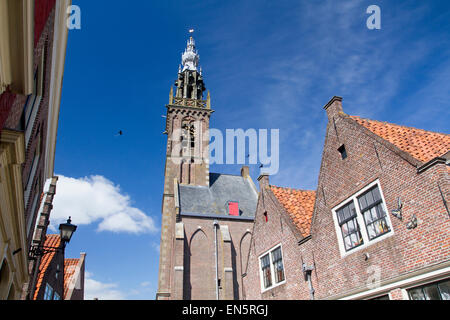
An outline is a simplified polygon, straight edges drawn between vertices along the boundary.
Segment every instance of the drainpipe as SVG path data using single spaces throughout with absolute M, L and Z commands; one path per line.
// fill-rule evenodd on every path
M 314 300 L 314 295 L 315 291 L 312 284 L 311 274 L 314 269 L 314 266 L 308 266 L 304 263 L 303 262 L 302 268 L 303 274 L 304 272 L 305 281 L 309 282 L 308 283 L 310 295 L 310 300 Z
M 215 274 L 216 292 L 216 300 L 219 300 L 219 296 L 218 277 L 218 261 L 217 242 L 217 229 L 219 226 L 219 224 L 217 220 L 214 220 L 213 224 L 214 232 L 214 238 L 215 256 Z

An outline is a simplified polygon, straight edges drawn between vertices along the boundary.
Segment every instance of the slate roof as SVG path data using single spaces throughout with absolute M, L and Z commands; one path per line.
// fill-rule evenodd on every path
M 210 183 L 209 187 L 205 186 L 179 185 L 180 213 L 185 214 L 214 215 L 224 215 L 228 216 L 227 201 L 238 201 L 239 207 L 240 217 L 253 218 L 255 214 L 258 194 L 252 181 L 248 178 L 244 178 L 240 175 L 234 175 L 214 173 L 210 173 Z
M 410 127 L 403 126 L 389 123 L 366 119 L 356 116 L 348 116 L 352 119 L 372 132 L 391 143 L 403 151 L 409 154 L 421 162 L 425 163 L 435 158 L 443 155 L 450 150 L 450 134 L 438 133 Z
M 279 187 L 271 185 L 270 188 L 273 193 L 279 202 L 285 209 L 296 226 L 304 237 L 308 236 L 310 233 L 310 229 L 314 207 L 316 196 L 316 192 L 312 190 L 302 190 Z

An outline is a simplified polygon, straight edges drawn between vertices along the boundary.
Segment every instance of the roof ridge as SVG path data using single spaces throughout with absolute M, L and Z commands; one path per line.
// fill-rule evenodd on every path
M 243 177 L 239 174 L 235 174 L 223 173 L 209 172 L 209 174 L 225 175 L 233 176 L 238 177 Z
M 370 119 L 368 118 L 364 118 L 360 116 L 352 115 L 347 115 L 348 117 L 354 119 L 352 120 L 356 120 L 353 118 L 358 118 L 362 120 L 373 122 L 377 122 L 383 124 L 387 124 L 399 127 L 421 131 L 435 134 L 439 134 L 447 136 L 450 136 L 450 134 L 435 131 L 427 130 L 415 127 L 403 125 L 386 121 Z
M 284 187 L 272 185 L 268 185 L 271 187 L 273 187 L 281 189 L 287 189 L 296 191 L 309 192 L 316 192 L 316 190 L 299 189 L 295 188 L 288 187 Z

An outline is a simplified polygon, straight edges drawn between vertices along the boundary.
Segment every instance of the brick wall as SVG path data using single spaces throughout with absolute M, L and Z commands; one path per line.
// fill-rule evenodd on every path
M 308 265 L 314 265 L 315 269 L 312 273 L 312 281 L 316 299 L 333 299 L 367 291 L 385 283 L 393 282 L 397 279 L 407 279 L 409 274 L 413 272 L 417 273 L 450 261 L 450 218 L 446 210 L 438 185 L 449 203 L 449 170 L 443 163 L 437 164 L 418 174 L 417 165 L 421 163 L 397 149 L 382 139 L 356 123 L 343 113 L 338 100 L 327 109 L 329 120 L 325 136 L 325 142 L 316 195 L 316 202 L 311 228 L 311 239 L 298 246 L 295 231 L 282 226 L 283 208 L 265 191 L 265 209 L 261 208 L 262 204 L 260 196 L 255 223 L 247 274 L 244 281 L 247 299 L 309 299 L 309 289 L 301 271 L 302 260 Z M 338 237 L 332 214 L 332 209 L 374 181 L 379 182 L 393 229 L 390 236 L 358 250 L 351 251 L 342 257 L 338 244 Z M 286 283 L 274 289 L 261 294 L 258 256 L 278 243 L 282 244 L 285 263 Z M 390 212 L 397 207 L 397 203 L 399 196 L 403 204 L 403 219 L 395 218 Z M 418 226 L 409 230 L 406 226 L 414 214 L 417 218 Z M 401 290 L 397 288 L 391 292 L 391 299 L 402 299 Z M 343 160 L 337 148 L 344 144 L 347 152 L 347 158 Z M 262 215 L 263 209 L 268 211 L 268 223 Z
M 214 232 L 213 218 L 203 218 L 183 216 L 182 221 L 184 225 L 184 258 L 183 262 L 184 272 L 183 299 L 205 299 L 216 300 L 215 263 Z M 242 299 L 244 292 L 242 285 L 242 275 L 246 264 L 252 226 L 252 221 L 232 219 L 218 219 L 219 227 L 217 230 L 218 274 L 221 284 L 219 291 L 219 299 Z
M 448 187 L 448 175 L 444 164 L 437 165 L 422 173 L 418 174 L 415 166 L 392 147 L 342 114 L 339 114 L 330 119 L 327 129 L 317 192 L 316 207 L 311 229 L 313 249 L 301 248 L 304 253 L 313 252 L 315 256 L 316 270 L 314 281 L 316 285 L 316 298 L 325 298 L 358 289 L 367 290 L 374 273 L 379 272 L 380 282 L 430 265 L 449 260 L 450 256 L 450 240 L 448 236 L 450 229 L 450 220 L 445 209 L 437 184 Z M 331 209 L 377 178 L 379 181 L 393 228 L 393 236 L 341 258 L 338 246 L 338 240 L 331 214 Z M 394 217 L 389 213 L 397 207 L 398 196 L 403 201 L 403 220 Z M 410 230 L 405 226 L 414 213 L 418 219 L 418 227 Z M 344 161 L 337 150 L 344 143 L 348 156 Z M 367 252 L 370 258 L 366 260 L 364 256 Z
M 247 300 L 265 300 L 278 299 L 282 300 L 291 299 L 305 299 L 304 293 L 308 294 L 307 283 L 305 283 L 301 267 L 301 262 L 303 257 L 305 263 L 309 262 L 307 258 L 301 256 L 298 243 L 303 237 L 290 219 L 288 214 L 280 204 L 272 192 L 269 187 L 262 187 L 264 202 L 260 193 L 254 225 L 252 241 L 250 246 L 249 259 L 246 275 L 244 278 L 244 284 Z M 281 243 L 283 262 L 285 274 L 285 282 L 268 290 L 264 291 L 261 287 L 260 268 L 259 260 L 260 256 Z M 267 212 L 267 221 L 263 213 Z
M 45 272 L 42 279 L 42 283 L 36 296 L 36 300 L 43 300 L 46 286 L 47 283 L 53 288 L 54 292 L 58 294 L 61 300 L 63 299 L 64 295 L 64 254 L 59 252 L 54 255 Z
M 37 45 L 41 37 L 42 33 L 46 26 L 49 17 L 52 11 L 55 6 L 56 0 L 35 0 L 35 6 L 34 18 L 35 24 L 34 28 L 35 32 L 34 39 L 35 46 Z
M 174 179 L 176 178 L 178 182 L 183 181 L 184 184 L 190 181 L 191 184 L 209 186 L 209 163 L 205 161 L 201 163 L 190 164 L 190 169 L 188 163 L 181 164 L 181 158 L 172 159 L 172 151 L 176 144 L 171 139 L 176 138 L 173 132 L 181 127 L 182 120 L 189 116 L 202 122 L 201 136 L 196 139 L 202 142 L 202 155 L 206 156 L 204 160 L 208 160 L 208 146 L 209 142 L 208 135 L 210 112 L 205 110 L 169 106 L 167 110 L 167 126 L 166 128 L 168 136 L 166 152 L 164 191 L 162 209 L 162 220 L 158 285 L 158 299 L 162 299 L 171 298 L 166 294 L 172 294 L 174 282 L 175 250 L 174 251 L 175 236 L 174 232 L 177 212 L 176 212 L 174 198 Z M 196 144 L 197 149 L 200 144 Z
M 0 95 L 0 134 L 10 113 L 11 109 L 17 95 L 9 91 L 6 91 L 1 94 Z

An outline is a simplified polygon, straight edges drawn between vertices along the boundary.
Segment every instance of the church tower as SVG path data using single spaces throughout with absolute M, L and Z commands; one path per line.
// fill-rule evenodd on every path
M 182 55 L 182 64 L 179 68 L 177 80 L 175 82 L 175 94 L 172 86 L 170 90 L 169 102 L 166 106 L 167 110 L 166 123 L 167 144 L 166 155 L 164 189 L 162 208 L 162 224 L 160 248 L 160 260 L 157 299 L 172 299 L 171 294 L 173 283 L 174 249 L 175 225 L 179 218 L 179 199 L 177 199 L 178 185 L 183 184 L 201 186 L 209 186 L 209 136 L 208 132 L 210 116 L 212 112 L 210 104 L 210 97 L 209 92 L 204 100 L 205 86 L 201 68 L 198 68 L 199 55 L 195 47 L 195 42 L 192 36 L 188 39 L 186 48 Z
M 194 39 L 190 36 L 185 50 L 182 54 L 182 64 L 179 68 L 174 90 L 170 89 L 169 102 L 167 106 L 166 126 L 167 142 L 164 188 L 162 207 L 162 226 L 161 231 L 159 273 L 157 299 L 174 300 L 190 300 L 239 299 L 244 296 L 242 281 L 248 255 L 250 237 L 256 206 L 258 193 L 249 174 L 249 168 L 244 166 L 239 175 L 212 173 L 209 167 L 209 121 L 212 113 L 209 92 L 205 98 L 205 86 Z

